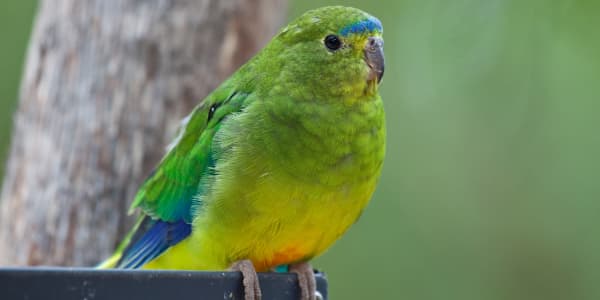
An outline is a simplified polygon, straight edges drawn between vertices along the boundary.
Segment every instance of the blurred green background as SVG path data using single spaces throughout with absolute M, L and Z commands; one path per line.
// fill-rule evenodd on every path
M 10 131 L 12 127 L 12 114 L 16 108 L 18 92 L 28 39 L 31 29 L 37 1 L 29 0 L 23 0 L 21 1 L 5 1 L 0 4 L 0 178 L 4 173 L 5 160 L 7 151 L 9 145 Z
M 388 152 L 383 177 L 372 203 L 357 225 L 327 253 L 314 263 L 330 276 L 331 299 L 600 299 L 600 106 L 600 1 L 473 1 L 411 0 L 393 1 L 296 1 L 291 2 L 290 18 L 308 9 L 329 4 L 341 4 L 359 7 L 381 18 L 385 29 L 386 74 L 382 86 L 388 122 Z M 1 46 L 0 65 L 0 154 L 4 158 L 26 44 L 35 5 L 32 1 L 7 1 L 1 5 L 0 18 Z

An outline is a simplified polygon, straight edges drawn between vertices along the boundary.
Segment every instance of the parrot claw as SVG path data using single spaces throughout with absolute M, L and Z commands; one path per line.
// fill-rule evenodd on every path
M 238 271 L 242 273 L 244 290 L 244 300 L 261 300 L 262 296 L 261 290 L 259 285 L 258 276 L 254 267 L 253 263 L 249 260 L 242 260 L 233 264 L 230 269 L 232 271 Z
M 296 264 L 290 265 L 289 272 L 297 274 L 299 285 L 301 292 L 301 300 L 315 300 L 322 299 L 322 296 L 316 290 L 316 281 L 312 267 L 308 262 L 304 262 Z

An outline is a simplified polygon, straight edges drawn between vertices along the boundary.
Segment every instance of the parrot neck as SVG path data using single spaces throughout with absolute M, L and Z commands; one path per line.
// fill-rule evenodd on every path
M 261 144 L 267 156 L 275 158 L 276 168 L 287 171 L 290 175 L 303 180 L 328 185 L 343 185 L 353 182 L 373 179 L 379 175 L 384 156 L 385 136 L 383 105 L 378 94 L 358 99 L 339 99 L 335 101 L 314 100 L 310 101 L 298 101 L 285 96 L 276 101 L 265 102 L 265 114 L 261 117 L 269 127 L 264 129 L 265 134 L 257 143 Z

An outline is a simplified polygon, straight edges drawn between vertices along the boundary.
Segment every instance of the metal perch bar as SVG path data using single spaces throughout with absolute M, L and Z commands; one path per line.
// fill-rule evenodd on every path
M 235 272 L 161 271 L 139 270 L 99 270 L 87 268 L 44 268 L 0 268 L 0 294 L 2 299 L 7 300 L 46 300 L 50 299 L 71 300 L 125 300 L 140 299 L 151 300 L 155 299 L 167 300 L 176 299 L 180 300 L 217 299 L 243 299 L 243 290 L 241 273 Z M 264 300 L 295 300 L 300 299 L 300 291 L 295 274 L 283 273 L 259 273 L 259 278 Z M 317 289 L 323 297 L 327 299 L 327 282 L 324 274 L 318 272 L 316 276 L 317 282 Z

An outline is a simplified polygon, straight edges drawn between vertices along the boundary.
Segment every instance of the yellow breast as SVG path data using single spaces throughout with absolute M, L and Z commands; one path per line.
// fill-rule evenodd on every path
M 207 205 L 208 209 L 199 214 L 194 223 L 194 230 L 190 237 L 168 250 L 158 258 L 146 265 L 145 268 L 175 269 L 226 270 L 234 262 L 244 259 L 251 259 L 258 271 L 267 271 L 277 266 L 310 259 L 321 254 L 335 242 L 356 220 L 369 200 L 375 186 L 375 179 L 352 187 L 342 186 L 334 189 L 308 185 L 300 185 L 296 182 L 282 182 L 281 178 L 273 178 L 256 183 L 253 189 L 244 193 L 228 193 L 223 197 L 238 197 L 236 201 L 220 201 L 214 205 Z

